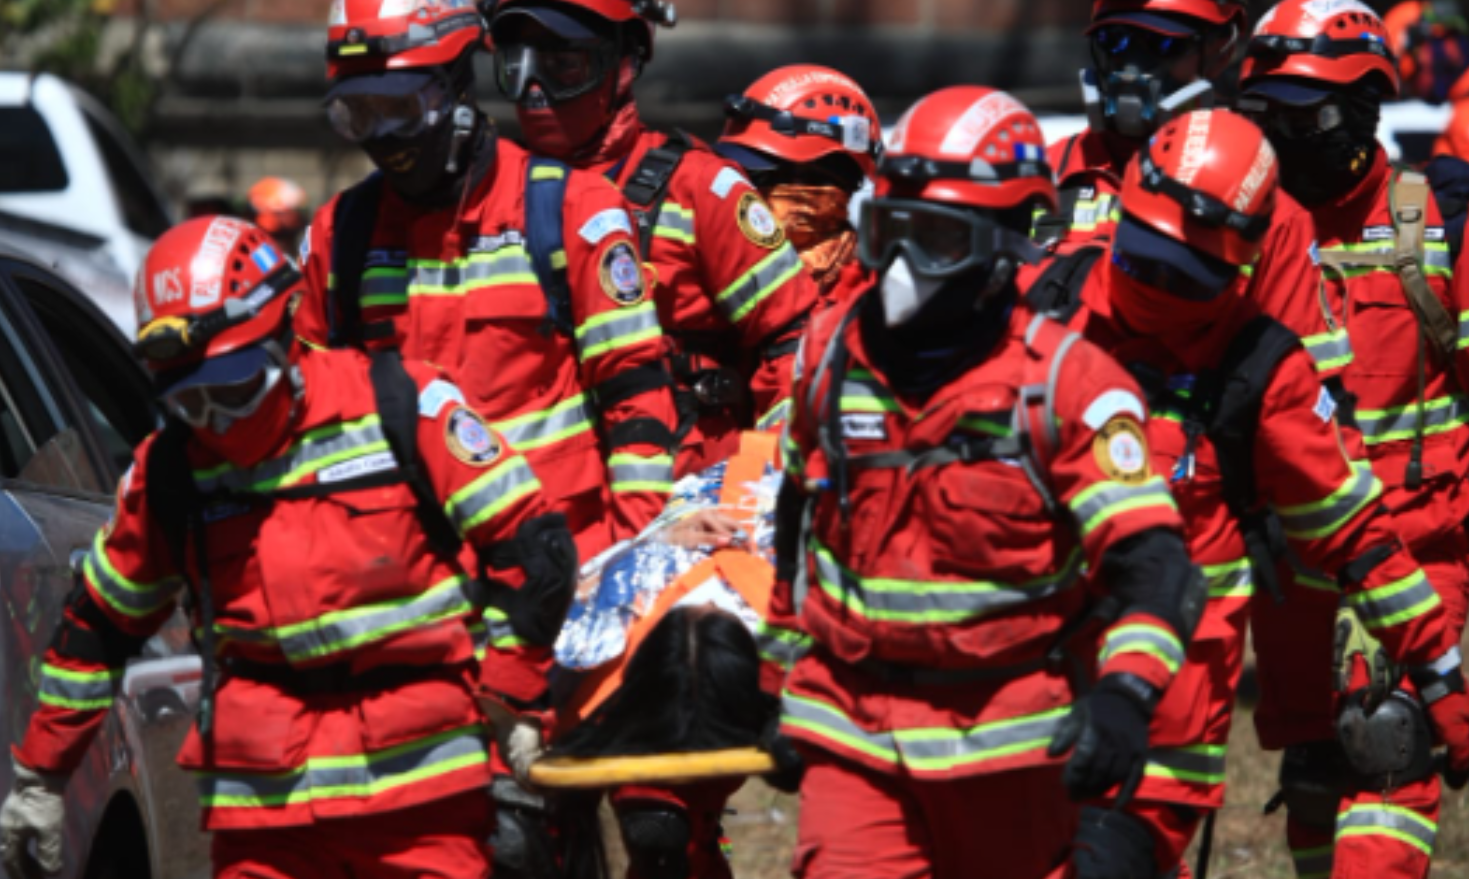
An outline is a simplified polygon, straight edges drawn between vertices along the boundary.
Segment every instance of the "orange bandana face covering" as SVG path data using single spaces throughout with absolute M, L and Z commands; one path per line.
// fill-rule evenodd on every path
M 788 238 L 823 289 L 834 283 L 842 268 L 854 255 L 857 236 L 849 221 L 848 210 L 851 193 L 837 186 L 778 184 L 763 193 L 776 218 L 782 225 Z

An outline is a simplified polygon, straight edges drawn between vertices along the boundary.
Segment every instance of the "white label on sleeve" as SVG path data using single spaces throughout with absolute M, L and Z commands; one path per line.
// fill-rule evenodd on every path
M 1112 390 L 1104 393 L 1091 403 L 1083 415 L 1083 422 L 1094 431 L 1099 430 L 1114 417 L 1120 414 L 1128 414 L 1138 421 L 1145 420 L 1145 410 L 1141 401 L 1135 394 L 1121 390 Z
M 319 484 L 335 483 L 370 474 L 394 469 L 396 465 L 392 451 L 385 451 L 359 458 L 351 459 L 320 470 L 317 478 Z
M 721 170 L 714 180 L 711 186 L 711 191 L 722 199 L 727 198 L 735 186 L 742 185 L 748 187 L 752 186 L 744 175 L 735 169 L 727 167 Z
M 581 237 L 594 247 L 609 235 L 620 230 L 631 237 L 632 233 L 631 221 L 626 211 L 618 208 L 614 208 L 601 211 L 585 223 L 579 231 Z
M 426 386 L 420 394 L 419 405 L 420 414 L 424 419 L 435 420 L 446 405 L 451 404 L 465 405 L 465 399 L 461 391 L 454 385 L 441 379 L 436 379 Z
M 1336 402 L 1327 389 L 1323 386 L 1320 390 L 1318 400 L 1313 410 L 1316 415 L 1324 422 L 1329 422 L 1333 416 L 1337 408 Z

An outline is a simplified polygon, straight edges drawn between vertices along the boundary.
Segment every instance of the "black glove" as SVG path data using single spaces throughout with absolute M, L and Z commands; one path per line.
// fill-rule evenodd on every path
M 786 793 L 795 793 L 799 790 L 806 768 L 804 760 L 794 743 L 790 738 L 780 733 L 780 716 L 778 711 L 772 716 L 763 729 L 760 738 L 760 748 L 770 754 L 776 765 L 775 771 L 766 774 L 763 778 L 771 787 Z
M 1130 801 L 1142 779 L 1147 759 L 1149 722 L 1159 694 L 1150 684 L 1131 674 L 1110 674 L 1103 677 L 1092 692 L 1075 704 L 1070 714 L 1063 720 L 1047 750 L 1048 756 L 1057 757 L 1075 749 L 1064 770 L 1063 780 L 1073 801 L 1083 801 L 1102 796 L 1115 785 L 1122 785 L 1115 804 L 1120 809 Z
M 1146 824 L 1135 816 L 1121 811 L 1085 806 L 1081 811 L 1079 824 L 1072 846 L 1071 862 L 1074 879 L 1145 879 L 1158 875 L 1154 840 Z
M 534 646 L 549 646 L 555 642 L 575 595 L 578 562 L 576 546 L 562 513 L 541 516 L 523 523 L 512 540 L 503 542 L 490 549 L 481 560 L 490 568 L 502 570 L 517 565 L 522 568 L 525 578 L 521 588 L 515 589 L 492 581 L 490 604 L 504 611 L 518 637 Z

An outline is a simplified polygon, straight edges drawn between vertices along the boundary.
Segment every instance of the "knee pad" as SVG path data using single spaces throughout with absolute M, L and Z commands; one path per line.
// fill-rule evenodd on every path
M 1343 780 L 1349 772 L 1345 756 L 1337 742 L 1313 742 L 1286 747 L 1282 759 L 1280 773 L 1281 792 L 1278 796 L 1287 808 L 1290 819 L 1308 827 L 1329 832 L 1334 831 L 1338 806 L 1345 791 Z
M 619 817 L 623 838 L 633 867 L 640 879 L 688 879 L 690 868 L 688 850 L 691 837 L 690 823 L 685 813 L 662 804 L 645 807 L 626 808 L 620 811 Z
M 1147 825 L 1136 817 L 1123 812 L 1085 806 L 1081 811 L 1080 821 L 1073 845 L 1072 862 L 1075 879 L 1135 879 L 1158 876 L 1154 838 Z
M 511 879 L 537 879 L 559 875 L 554 843 L 550 831 L 548 812 L 542 799 L 525 791 L 510 778 L 495 778 L 491 790 L 497 806 L 495 830 L 490 839 L 495 876 Z

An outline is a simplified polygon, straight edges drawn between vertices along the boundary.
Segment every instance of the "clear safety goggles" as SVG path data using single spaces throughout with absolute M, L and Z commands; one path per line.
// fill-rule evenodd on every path
M 552 46 L 520 44 L 497 47 L 494 58 L 496 80 L 501 91 L 511 102 L 520 102 L 527 94 L 532 83 L 537 84 L 551 102 L 560 102 L 572 99 L 592 91 L 617 69 L 618 54 L 616 45 L 609 41 L 565 42 Z
M 256 411 L 265 398 L 280 380 L 283 373 L 282 367 L 272 360 L 255 373 L 238 382 L 227 384 L 197 385 L 163 395 L 162 401 L 168 412 L 192 427 L 201 428 L 211 424 L 225 424 L 248 417 Z
M 187 317 L 167 316 L 155 319 L 142 327 L 132 347 L 136 355 L 148 361 L 160 364 L 175 360 L 203 350 L 213 338 L 233 327 L 253 319 L 273 300 L 292 291 L 301 281 L 301 274 L 287 261 L 243 296 L 227 300 L 219 307 L 204 313 Z
M 926 277 L 940 278 L 953 276 L 980 265 L 995 254 L 1003 237 L 1002 227 L 981 213 L 914 199 L 874 198 L 863 203 L 860 211 L 858 255 L 863 264 L 875 270 L 884 269 L 900 253 L 905 254 L 915 272 Z
M 410 138 L 439 123 L 453 112 L 455 103 L 453 94 L 446 80 L 439 76 L 425 75 L 421 84 L 415 88 L 383 91 L 340 89 L 329 95 L 324 105 L 328 120 L 335 131 L 344 139 L 355 144 L 390 136 Z
M 1336 101 L 1329 99 L 1310 105 L 1300 106 L 1271 101 L 1265 98 L 1251 95 L 1238 98 L 1235 107 L 1237 112 L 1249 119 L 1269 134 L 1278 135 L 1288 140 L 1299 139 L 1333 130 L 1341 126 L 1344 119 L 1342 108 Z

